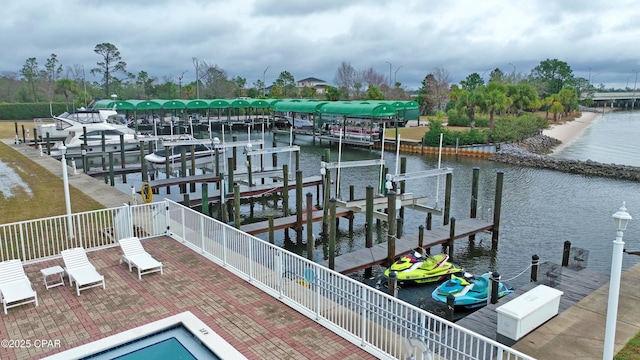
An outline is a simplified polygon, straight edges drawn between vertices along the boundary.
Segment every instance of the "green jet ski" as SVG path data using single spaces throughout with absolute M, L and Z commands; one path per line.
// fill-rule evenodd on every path
M 448 279 L 451 274 L 461 274 L 464 270 L 447 261 L 450 257 L 446 254 L 440 254 L 426 257 L 416 251 L 412 254 L 404 255 L 387 269 L 385 270 L 384 275 L 388 278 L 391 271 L 396 271 L 397 279 L 402 283 L 410 283 L 421 284 L 442 281 Z

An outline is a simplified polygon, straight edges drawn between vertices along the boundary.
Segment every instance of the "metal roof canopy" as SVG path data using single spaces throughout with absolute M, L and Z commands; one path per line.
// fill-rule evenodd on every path
M 331 102 L 321 105 L 320 112 L 324 114 L 334 114 L 352 116 L 362 116 L 379 117 L 396 116 L 396 108 L 386 103 L 359 103 L 339 101 L 340 102 Z
M 307 101 L 303 102 L 297 101 L 280 101 L 273 106 L 273 110 L 277 112 L 284 112 L 307 113 L 316 113 L 326 102 Z

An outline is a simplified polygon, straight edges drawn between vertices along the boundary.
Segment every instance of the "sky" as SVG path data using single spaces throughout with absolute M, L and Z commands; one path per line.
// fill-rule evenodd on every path
M 28 0 L 4 0 L 0 22 L 0 73 L 19 72 L 28 58 L 35 57 L 42 68 L 51 54 L 56 54 L 64 68 L 82 64 L 88 80 L 95 80 L 88 72 L 103 58 L 93 51 L 98 43 L 111 43 L 117 47 L 130 72 L 146 71 L 152 77 L 177 82 L 182 74 L 184 85 L 195 80 L 194 58 L 223 69 L 229 77 L 240 76 L 247 79 L 247 87 L 262 79 L 270 86 L 284 70 L 290 72 L 297 81 L 312 76 L 333 85 L 336 71 L 343 61 L 349 63 L 357 70 L 373 69 L 409 90 L 418 88 L 426 75 L 438 68 L 446 70 L 455 84 L 475 71 L 487 80 L 492 69 L 499 68 L 506 73 L 527 74 L 544 59 L 556 59 L 566 62 L 572 69 L 575 76 L 591 80 L 593 84 L 619 88 L 639 86 L 637 76 L 640 69 L 640 5 L 632 0 L 605 1 L 601 0 L 452 0 L 448 1 L 408 0 L 180 0 L 137 1 L 133 0 L 55 0 L 45 3 Z

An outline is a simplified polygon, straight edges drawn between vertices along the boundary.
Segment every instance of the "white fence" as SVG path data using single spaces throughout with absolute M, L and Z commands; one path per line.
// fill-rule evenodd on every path
M 515 360 L 532 358 L 494 341 L 472 332 L 343 275 L 259 239 L 169 200 L 164 202 L 116 208 L 0 225 L 0 261 L 17 258 L 27 262 L 35 262 L 58 256 L 62 250 L 79 246 L 89 250 L 115 246 L 119 238 L 131 236 L 146 238 L 169 235 L 245 280 L 379 358 L 397 359 L 490 359 Z

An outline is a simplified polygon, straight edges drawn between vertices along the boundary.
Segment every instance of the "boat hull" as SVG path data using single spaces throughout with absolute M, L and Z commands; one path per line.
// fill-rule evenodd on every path
M 432 298 L 437 301 L 443 303 L 447 303 L 447 297 L 451 294 L 454 298 L 454 306 L 460 308 L 473 309 L 485 306 L 488 302 L 490 291 L 490 281 L 489 274 L 484 274 L 477 278 L 468 280 L 465 285 L 464 279 L 458 277 L 454 277 L 438 286 L 432 293 Z M 513 293 L 513 290 L 500 281 L 498 291 L 498 299 Z

